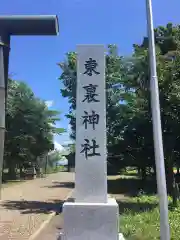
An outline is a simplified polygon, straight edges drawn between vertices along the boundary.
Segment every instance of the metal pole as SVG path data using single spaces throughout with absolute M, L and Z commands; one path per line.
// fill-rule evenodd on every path
M 161 120 L 160 111 L 159 94 L 157 74 L 156 65 L 156 56 L 154 36 L 154 32 L 152 12 L 152 4 L 151 0 L 146 0 L 147 16 L 147 24 L 149 44 L 149 49 L 150 71 L 150 80 L 151 102 L 152 114 L 153 124 L 153 128 L 154 146 L 155 152 L 156 170 L 157 182 L 159 198 L 160 210 L 160 235 L 162 240 L 170 240 L 170 233 L 168 217 L 168 202 L 166 184 L 165 170 L 164 159 L 163 144 L 162 137 Z

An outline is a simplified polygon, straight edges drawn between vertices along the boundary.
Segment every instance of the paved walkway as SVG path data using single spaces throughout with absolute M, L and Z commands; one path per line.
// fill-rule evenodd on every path
M 43 229 L 40 233 L 35 239 L 36 240 L 62 240 L 61 235 L 60 237 L 60 233 L 64 232 L 63 231 L 63 217 L 62 214 L 58 215 L 54 216 L 50 222 L 47 226 L 47 227 Z
M 43 221 L 47 219 L 49 213 L 53 211 L 60 211 L 63 201 L 73 188 L 74 177 L 74 173 L 59 172 L 61 173 L 52 174 L 45 178 L 32 180 L 7 187 L 2 190 L 2 200 L 0 204 L 0 240 L 26 240 L 39 228 Z

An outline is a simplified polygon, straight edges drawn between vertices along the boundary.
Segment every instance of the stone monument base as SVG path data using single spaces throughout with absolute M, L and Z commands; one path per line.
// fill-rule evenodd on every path
M 119 228 L 118 224 L 119 224 L 118 220 L 119 216 L 118 205 L 115 199 L 109 197 L 107 203 L 92 203 L 70 202 L 64 202 L 63 207 L 64 229 L 63 240 L 119 240 L 118 228 Z

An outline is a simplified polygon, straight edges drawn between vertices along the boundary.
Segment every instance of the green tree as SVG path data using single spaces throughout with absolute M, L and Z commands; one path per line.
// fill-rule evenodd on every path
M 106 87 L 107 127 L 108 148 L 109 154 L 112 157 L 107 160 L 111 163 L 111 159 L 116 165 L 120 162 L 116 160 L 115 154 L 117 156 L 119 161 L 120 155 L 124 160 L 125 153 L 125 149 L 123 150 L 124 154 L 119 153 L 119 145 L 122 144 L 123 136 L 127 123 L 135 113 L 133 112 L 132 105 L 136 98 L 132 86 L 129 82 L 129 77 L 126 76 L 129 71 L 129 67 L 125 59 L 118 55 L 118 48 L 114 45 L 108 45 L 108 52 L 106 56 Z M 58 65 L 62 68 L 62 73 L 60 77 L 60 82 L 61 80 L 65 88 L 61 89 L 62 96 L 67 98 L 70 106 L 69 113 L 67 116 L 70 122 L 72 129 L 72 133 L 71 137 L 75 140 L 75 134 L 76 130 L 75 121 L 76 99 L 76 81 L 77 83 L 76 74 L 76 52 L 71 52 L 66 55 L 67 59 Z
M 56 166 L 56 165 L 62 158 L 62 154 L 58 151 L 57 150 L 53 152 L 53 153 L 48 156 L 48 165 L 51 169 Z
M 179 68 L 180 62 L 180 30 L 179 26 L 174 26 L 170 23 L 165 27 L 159 26 L 155 31 L 156 47 L 157 59 L 157 69 L 159 85 L 160 95 L 161 114 L 162 122 L 163 136 L 165 159 L 166 170 L 168 186 L 168 190 L 172 195 L 173 191 L 173 184 L 174 180 L 173 175 L 173 164 L 178 162 L 179 152 L 179 135 L 180 117 L 179 112 L 180 108 L 180 97 L 179 93 L 180 83 L 180 72 Z M 136 93 L 138 93 L 138 99 L 144 100 L 142 105 L 145 119 L 147 118 L 148 122 L 152 123 L 149 102 L 150 104 L 149 83 L 149 67 L 147 59 L 148 55 L 147 52 L 148 42 L 146 37 L 141 45 L 134 45 L 134 58 L 138 60 L 132 65 L 132 74 L 134 79 L 133 83 L 138 83 L 140 78 L 140 91 L 136 85 Z M 148 130 L 148 126 L 144 129 Z M 146 130 L 144 133 L 147 134 Z
M 15 170 L 18 165 L 21 170 L 25 163 L 30 162 L 36 163 L 37 157 L 41 156 L 49 151 L 54 149 L 53 142 L 53 133 L 59 134 L 65 131 L 63 129 L 59 129 L 53 126 L 54 122 L 61 120 L 58 116 L 60 112 L 49 110 L 46 105 L 45 102 L 35 97 L 34 93 L 32 91 L 25 83 L 21 82 L 17 82 L 10 79 L 9 80 L 7 101 L 6 118 L 6 127 L 5 150 L 5 165 L 9 170 L 9 174 L 13 179 L 15 175 Z
M 107 130 L 109 142 L 114 142 L 113 128 L 115 128 L 117 121 L 116 113 L 118 113 L 119 101 L 123 99 L 128 96 L 127 92 L 121 89 L 114 88 L 113 86 L 122 78 L 122 74 L 124 70 L 123 60 L 120 56 L 119 58 L 117 48 L 115 45 L 108 45 L 108 53 L 106 56 L 106 61 L 107 65 L 106 70 L 106 78 L 107 100 L 107 126 L 108 130 Z M 76 129 L 75 122 L 76 98 L 76 84 L 77 80 L 76 73 L 76 52 L 69 52 L 66 56 L 66 60 L 63 62 L 58 64 L 62 70 L 62 73 L 59 79 L 61 80 L 64 86 L 61 90 L 62 96 L 68 99 L 69 105 L 70 105 L 69 112 L 67 116 L 70 122 L 72 129 L 72 133 L 71 137 L 75 140 L 75 133 Z M 110 118 L 116 118 L 115 121 Z
M 150 100 L 149 81 L 150 79 L 148 49 L 148 39 L 144 38 L 141 45 L 134 44 L 134 53 L 129 59 L 118 56 L 117 47 L 113 45 L 108 45 L 108 52 L 106 56 L 106 80 L 107 102 L 107 125 L 108 151 L 112 161 L 116 166 L 129 165 L 133 165 L 140 168 L 144 179 L 147 167 L 152 166 L 155 170 L 153 138 L 152 133 L 152 121 Z M 165 159 L 168 187 L 169 192 L 172 193 L 173 189 L 173 164 L 180 165 L 179 158 L 180 152 L 179 148 L 180 104 L 180 81 L 180 50 L 180 26 L 173 26 L 171 23 L 164 27 L 161 26 L 155 29 L 155 33 L 157 60 L 157 69 L 160 93 L 161 112 Z M 69 52 L 64 62 L 59 64 L 63 72 L 59 78 L 63 83 L 64 87 L 61 91 L 62 95 L 68 99 L 70 106 L 68 117 L 72 126 L 73 138 L 75 138 L 76 83 L 76 52 Z M 113 155 L 118 157 L 113 160 Z

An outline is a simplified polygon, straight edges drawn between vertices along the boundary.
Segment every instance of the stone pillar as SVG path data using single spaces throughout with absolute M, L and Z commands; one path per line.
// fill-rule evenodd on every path
M 118 205 L 114 199 L 108 198 L 107 191 L 107 165 L 106 120 L 106 94 L 105 71 L 105 50 L 103 45 L 79 45 L 77 49 L 77 71 L 76 126 L 76 148 L 75 171 L 75 202 L 67 202 L 63 204 L 64 224 L 64 240 L 118 240 L 118 217 L 119 219 Z

